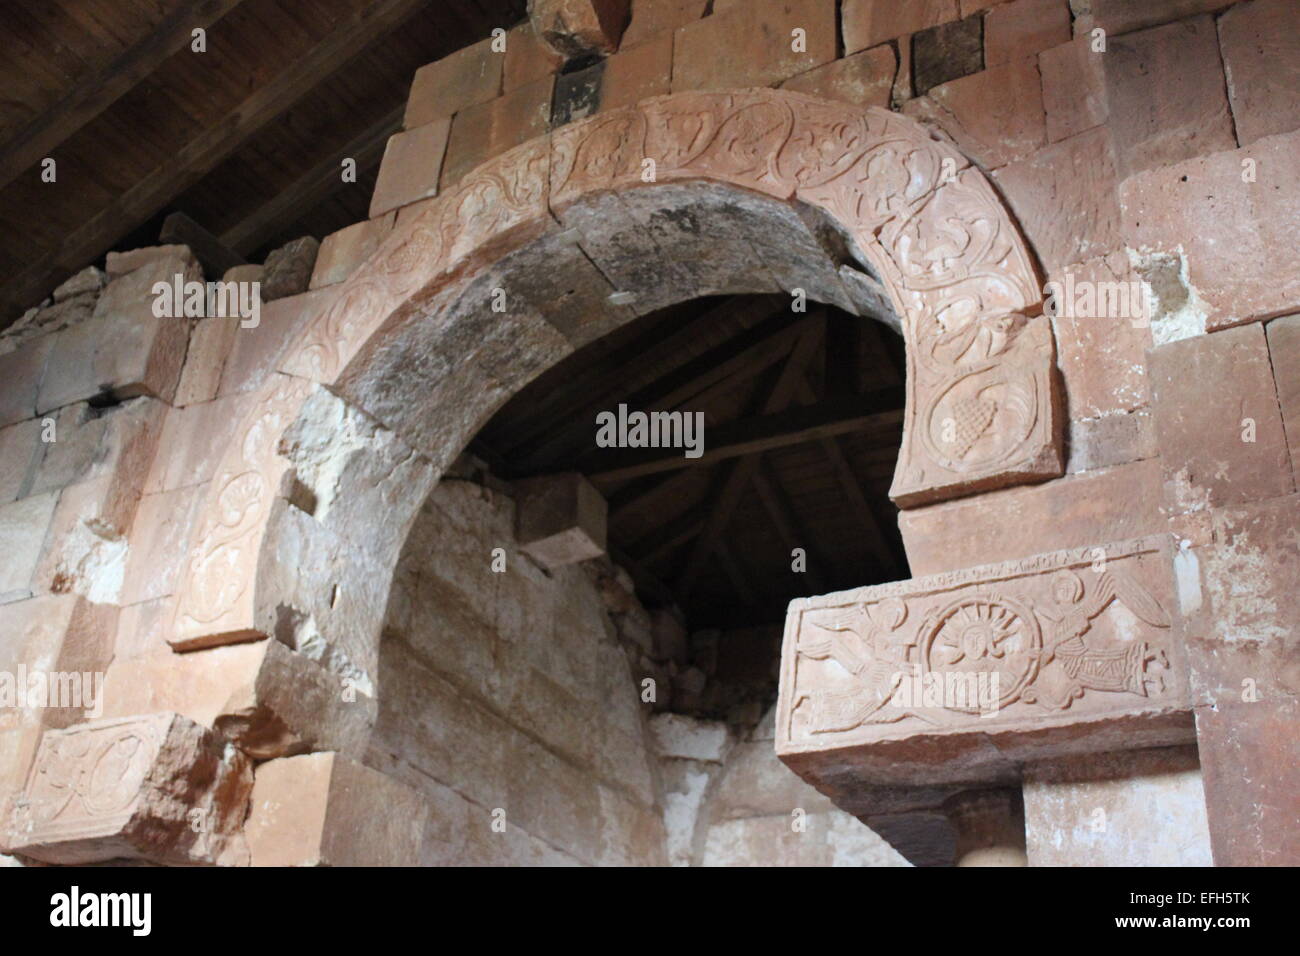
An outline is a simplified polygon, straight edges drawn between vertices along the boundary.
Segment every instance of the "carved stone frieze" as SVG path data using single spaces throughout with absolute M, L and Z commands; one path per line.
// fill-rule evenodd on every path
M 386 333 L 428 312 L 442 310 L 492 262 L 556 231 L 562 210 L 587 198 L 671 183 L 706 183 L 757 193 L 777 202 L 818 206 L 832 218 L 864 268 L 880 281 L 901 317 L 909 356 L 904 442 L 891 495 L 904 506 L 1060 474 L 1059 406 L 1052 380 L 1053 351 L 1050 327 L 1040 315 L 1039 281 L 1018 231 L 986 180 L 957 151 L 905 116 L 780 91 L 753 90 L 734 93 L 682 93 L 592 117 L 495 157 L 399 226 L 367 262 L 340 286 L 297 341 L 292 342 L 222 460 L 199 522 L 180 587 L 171 640 L 179 650 L 265 636 L 254 615 L 259 559 L 272 500 L 289 475 L 277 441 L 301 406 L 307 379 L 330 387 L 377 353 Z M 470 422 L 457 419 L 446 430 L 461 447 L 470 440 Z M 460 356 L 440 356 L 439 369 L 457 368 Z
M 251 763 L 243 754 L 224 744 L 209 730 L 178 714 L 162 713 L 136 717 L 106 719 L 44 733 L 22 796 L 14 804 L 7 837 L 10 851 L 51 863 L 75 864 L 135 857 L 167 863 L 247 863 L 247 850 L 240 832 L 252 783 Z
M 863 772 L 863 783 L 884 782 L 895 769 L 906 778 L 916 762 L 969 774 L 972 780 L 996 780 L 1021 760 L 1069 752 L 1118 749 L 1178 742 L 1191 733 L 1185 669 L 1172 615 L 1172 566 L 1166 539 L 1156 537 L 1073 550 L 791 602 L 785 631 L 777 724 L 777 749 L 785 761 L 816 785 L 843 786 L 843 774 Z

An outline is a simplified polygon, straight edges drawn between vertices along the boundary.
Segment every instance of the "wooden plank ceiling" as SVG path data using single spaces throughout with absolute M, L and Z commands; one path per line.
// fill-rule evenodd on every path
M 523 19 L 526 0 L 42 0 L 4 3 L 0 54 L 0 329 L 9 324 L 71 274 L 114 250 L 155 244 L 165 215 L 181 211 L 251 261 L 261 261 L 270 249 L 300 235 L 323 236 L 365 218 L 385 140 L 398 127 L 414 70 Z M 357 158 L 357 183 L 341 182 L 342 157 Z M 55 183 L 41 181 L 42 161 L 49 156 L 58 163 Z M 206 29 L 206 53 L 191 50 L 192 30 Z
M 696 300 L 644 317 L 580 350 L 530 384 L 497 413 L 470 447 L 505 479 L 575 470 L 587 475 L 608 500 L 610 555 L 633 574 L 643 599 L 652 605 L 678 603 L 693 627 L 744 627 L 781 621 L 790 598 L 909 577 L 894 508 L 887 495 L 901 441 L 904 369 L 902 339 L 877 322 L 814 305 L 805 315 L 791 312 L 789 296 L 737 296 Z M 681 450 L 596 448 L 596 413 L 617 410 L 621 402 L 631 410 L 704 412 L 704 456 L 686 460 Z M 807 572 L 792 570 L 794 548 L 807 551 Z

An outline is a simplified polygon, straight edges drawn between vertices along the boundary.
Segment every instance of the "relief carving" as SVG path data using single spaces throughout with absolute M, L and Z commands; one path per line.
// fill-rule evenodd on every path
M 283 379 L 332 384 L 387 323 L 424 311 L 499 257 L 526 245 L 555 226 L 553 214 L 586 195 L 647 186 L 647 160 L 655 183 L 713 181 L 821 207 L 834 217 L 898 306 L 908 347 L 907 407 L 903 445 L 891 494 L 903 507 L 1062 473 L 1057 401 L 1052 382 L 1053 348 L 1036 275 L 1021 237 L 988 183 L 957 151 L 905 116 L 766 89 L 733 93 L 680 93 L 583 120 L 498 156 L 410 216 L 338 291 L 278 364 Z M 300 387 L 269 384 L 218 469 L 181 583 L 171 643 L 181 650 L 261 636 L 253 612 L 257 556 L 269 507 L 287 468 L 268 433 L 287 427 L 301 400 Z
M 790 607 L 785 634 L 778 715 L 778 753 L 830 756 L 844 750 L 932 736 L 978 739 L 993 735 L 1029 740 L 1043 728 L 1141 715 L 1172 714 L 1188 710 L 1185 673 L 1178 660 L 1170 613 L 1172 569 L 1165 539 L 1149 538 L 1093 548 L 1056 552 L 1018 561 L 796 601 Z

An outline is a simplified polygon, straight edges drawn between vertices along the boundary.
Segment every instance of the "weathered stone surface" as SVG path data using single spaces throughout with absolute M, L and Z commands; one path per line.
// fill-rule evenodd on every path
M 836 59 L 835 4 L 829 0 L 757 0 L 682 26 L 676 33 L 672 85 L 673 92 L 735 89 L 776 85 L 784 80 Z M 797 51 L 792 31 L 805 30 L 803 48 Z
M 80 271 L 54 289 L 52 296 L 55 303 L 59 303 L 73 297 L 91 293 L 97 294 L 107 282 L 107 276 L 105 272 L 97 267 L 92 265 Z
M 451 127 L 451 119 L 438 119 L 396 134 L 389 138 L 378 176 L 369 211 L 372 220 L 402 206 L 437 194 Z
M 129 548 L 122 587 L 121 602 L 126 605 L 153 600 L 173 593 L 183 564 L 192 523 L 202 502 L 206 486 L 196 485 L 145 495 L 141 500 L 131 527 Z
M 33 417 L 36 413 L 37 397 L 48 358 L 56 340 L 55 336 L 45 336 L 19 349 L 0 356 L 0 377 L 5 383 L 5 387 L 0 393 L 0 426 L 12 424 Z
M 1290 0 L 1256 0 L 1234 6 L 1219 18 L 1217 26 L 1237 140 L 1243 147 L 1265 136 L 1300 129 L 1300 40 L 1295 29 L 1296 6 Z
M 787 621 L 777 722 L 777 753 L 789 767 L 838 803 L 850 798 L 853 785 L 995 782 L 1006 779 L 1018 762 L 1073 754 L 1184 743 L 1191 738 L 1190 704 L 1181 645 L 1173 636 L 1173 575 L 1167 540 L 1154 537 L 1044 554 L 1028 559 L 792 602 Z
M 332 234 L 322 241 L 310 282 L 310 289 L 315 289 L 343 281 L 365 261 L 376 250 L 392 229 L 396 218 L 394 211 L 372 219 L 362 221 Z
M 235 317 L 214 316 L 201 319 L 194 326 L 180 379 L 173 400 L 174 406 L 181 407 L 211 401 L 218 393 L 223 369 L 235 341 L 242 319 Z
M 1023 789 L 1028 860 L 1029 866 L 1212 866 L 1204 790 L 1195 747 L 1179 747 L 1096 755 L 1027 767 Z
M 1042 93 L 1046 118 L 1047 137 L 1050 142 L 1058 142 L 1105 123 L 1108 117 L 1108 107 L 1101 64 L 1104 54 L 1093 50 L 1090 37 L 1083 36 L 1041 52 L 1038 59 L 1043 88 Z
M 35 466 L 39 463 L 45 450 L 41 438 L 42 426 L 40 420 L 31 420 L 0 428 L 0 505 L 6 504 L 20 497 L 25 497 L 29 492 Z
M 1076 32 L 1082 28 L 1085 32 L 1096 27 L 1103 28 L 1109 35 L 1117 35 L 1171 21 L 1182 20 L 1200 14 L 1218 10 L 1230 4 L 1234 0 L 1147 0 L 1141 3 L 1133 3 L 1129 0 L 1086 0 L 1086 15 L 1076 20 Z M 1076 6 L 1081 0 L 1071 0 Z
M 92 318 L 58 332 L 36 404 L 40 413 L 90 398 L 122 399 L 146 394 L 171 402 L 179 380 L 189 339 L 190 320 L 184 317 L 155 317 L 153 288 L 156 282 L 202 281 L 201 268 L 185 246 L 164 246 L 122 254 L 116 264 L 111 257 L 108 271 L 112 279 L 98 298 Z
M 1045 308 L 1052 316 L 1059 365 L 1063 374 L 1069 418 L 1086 419 L 1135 410 L 1149 403 L 1145 351 L 1152 345 L 1151 317 L 1144 313 L 1147 291 L 1127 257 L 1118 253 L 1067 267 L 1049 277 L 1050 298 Z
M 912 34 L 958 18 L 957 0 L 921 0 L 911 3 L 897 3 L 890 0 L 844 0 L 842 7 L 842 25 L 846 53 L 851 54 L 907 34 Z
M 631 20 L 623 36 L 623 47 L 630 47 L 663 32 L 671 32 L 703 17 L 709 6 L 708 0 L 632 0 L 632 11 Z M 715 1 L 714 13 L 720 9 Z
M 65 727 L 101 716 L 106 702 L 104 673 L 113 654 L 112 640 L 118 609 L 105 605 L 96 605 L 72 595 L 45 595 L 0 606 L 0 671 L 4 676 L 5 704 L 0 709 L 0 730 L 11 731 L 22 728 Z M 38 677 L 43 691 L 33 691 L 32 678 Z M 24 777 L 2 781 L 21 787 Z
M 626 45 L 617 53 L 603 61 L 603 70 L 600 79 L 598 112 L 632 106 L 645 99 L 669 93 L 672 73 L 673 53 L 673 34 L 664 33 L 634 46 Z
M 1294 488 L 1289 453 L 1278 405 L 1263 325 L 1253 324 L 1160 346 L 1148 354 L 1157 438 L 1161 452 L 1167 504 L 1177 513 L 1255 501 L 1289 494 Z M 1207 393 L 1216 396 L 1213 402 L 1204 401 Z
M 1293 477 L 1300 484 L 1300 314 L 1273 320 L 1266 327 L 1268 349 L 1292 463 Z
M 1100 127 L 1051 145 L 1030 157 L 998 169 L 992 174 L 1049 276 L 1059 272 L 1067 265 L 1106 255 L 1122 247 L 1116 175 L 1109 129 Z
M 515 483 L 517 532 L 520 549 L 546 568 L 552 569 L 598 557 L 605 551 L 607 504 L 593 485 L 579 474 L 570 473 L 524 480 Z
M 917 32 L 911 36 L 912 78 L 915 94 L 921 95 L 940 85 L 984 70 L 982 18 L 974 17 L 963 20 L 949 22 Z
M 208 402 L 167 410 L 159 443 L 164 452 L 156 457 L 142 489 L 145 494 L 152 494 L 197 485 L 212 480 L 225 442 L 233 438 L 235 427 L 251 404 L 248 395 L 234 394 Z
M 510 92 L 534 81 L 559 72 L 564 63 L 564 57 L 554 51 L 539 37 L 530 21 L 524 21 L 509 31 L 506 41 L 502 92 Z
M 1096 418 L 1072 420 L 1069 427 L 1067 473 L 1072 474 L 1096 470 L 1157 457 L 1159 453 L 1152 414 L 1144 408 L 1129 412 L 1114 413 Z
M 107 719 L 45 734 L 21 798 L 16 801 L 7 842 L 9 851 L 50 863 L 81 864 L 125 858 L 149 860 L 158 863 L 247 865 L 249 852 L 240 831 L 253 781 L 249 760 L 187 717 L 164 713 L 136 717 Z
M 440 60 L 422 67 L 416 71 L 406 106 L 404 129 L 411 130 L 442 120 L 448 120 L 455 114 L 469 107 L 487 102 L 501 94 L 503 73 L 511 55 L 510 47 L 517 42 L 514 34 L 507 36 L 507 51 L 504 55 L 493 50 L 493 39 L 489 38 L 461 49 Z
M 415 791 L 340 754 L 325 752 L 277 759 L 258 766 L 246 830 L 253 866 L 417 866 L 430 810 L 428 802 Z
M 967 156 L 986 169 L 993 169 L 1030 156 L 1046 144 L 1044 113 L 1037 64 L 1033 58 L 1020 59 L 935 86 L 925 94 L 907 102 L 903 112 L 943 130 Z
M 266 259 L 261 285 L 261 299 L 263 303 L 307 292 L 320 246 L 319 240 L 311 236 L 304 236 L 288 243 L 271 252 Z
M 1011 2 L 995 6 L 984 18 L 984 52 L 986 66 L 993 66 L 1029 56 L 1067 42 L 1071 37 L 1071 16 L 1068 0 L 1014 0 Z
M 883 45 L 832 62 L 789 79 L 782 84 L 781 88 L 857 105 L 889 108 L 897 70 L 897 56 L 891 46 Z
M 957 570 L 989 560 L 1008 560 L 1050 550 L 1085 547 L 1093 543 L 1153 535 L 1166 529 L 1161 510 L 1161 473 L 1159 461 L 1145 461 L 1049 482 L 1039 486 L 1006 490 L 900 513 L 899 522 L 912 573 L 917 576 Z
M 257 328 L 239 328 L 234 335 L 229 355 L 223 367 L 219 392 L 220 396 L 251 391 L 263 385 L 267 375 L 273 370 L 285 347 L 309 322 L 332 302 L 335 290 L 327 288 L 281 299 L 263 305 L 260 322 Z
M 1159 320 L 1152 329 L 1158 343 L 1251 320 L 1295 311 L 1300 305 L 1300 198 L 1293 186 L 1300 177 L 1300 132 L 1259 139 L 1247 148 L 1216 153 L 1131 177 L 1119 187 L 1125 242 L 1166 274 L 1161 310 L 1171 314 L 1170 331 L 1162 336 Z
M 457 183 L 479 165 L 546 132 L 550 119 L 554 78 L 547 76 L 490 101 L 461 111 L 452 122 L 440 179 L 443 191 Z M 434 193 L 426 191 L 420 195 L 412 195 L 408 202 Z M 372 206 L 371 216 L 383 210 Z
M 1109 106 L 1109 125 L 1114 135 L 1117 166 L 1121 180 L 1141 171 L 1174 164 L 1188 158 L 1236 146 L 1222 75 L 1214 20 L 1207 16 L 1165 25 L 1129 35 L 1110 38 L 1102 63 Z
M 6 556 L 0 568 L 0 603 L 29 597 L 36 583 L 34 577 L 58 496 L 56 491 L 21 499 L 0 507 L 0 552 Z
M 726 757 L 730 742 L 726 724 L 716 721 L 708 721 L 677 714 L 664 713 L 653 716 L 648 723 L 652 742 L 658 754 L 662 757 L 719 763 Z
M 630 18 L 631 0 L 529 0 L 529 17 L 537 34 L 557 52 L 568 59 L 596 54 L 607 55 L 616 50 Z

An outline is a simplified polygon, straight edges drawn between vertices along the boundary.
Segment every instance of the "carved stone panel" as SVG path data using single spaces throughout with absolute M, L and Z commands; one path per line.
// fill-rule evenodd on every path
M 1166 538 L 1153 537 L 1095 547 L 1048 553 L 1016 561 L 794 601 L 789 608 L 784 640 L 777 724 L 777 752 L 797 773 L 833 797 L 856 785 L 991 782 L 1012 779 L 1023 761 L 1065 754 L 1174 744 L 1193 738 L 1182 643 L 1175 637 L 1172 567 Z
M 209 730 L 178 714 L 162 713 L 138 717 L 111 718 L 44 734 L 22 796 L 15 802 L 6 839 L 9 851 L 51 863 L 77 864 L 127 858 L 166 863 L 247 863 L 247 852 L 240 829 L 252 783 L 251 765 L 246 756 L 224 745 Z

